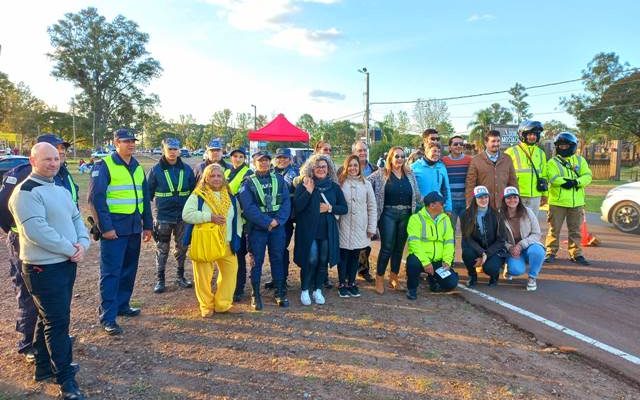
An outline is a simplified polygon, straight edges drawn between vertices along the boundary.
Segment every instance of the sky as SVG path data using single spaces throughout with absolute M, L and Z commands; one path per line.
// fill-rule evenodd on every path
M 318 120 L 350 119 L 355 122 L 363 122 L 365 75 L 357 71 L 365 67 L 370 73 L 370 101 L 374 103 L 459 96 L 510 89 L 517 81 L 526 87 L 578 78 L 590 60 L 599 52 L 616 52 L 622 61 L 640 67 L 640 52 L 638 47 L 640 2 L 628 0 L 608 2 L 582 0 L 521 2 L 504 0 L 433 1 L 287 0 L 141 0 L 135 1 L 103 0 L 0 1 L 0 68 L 13 82 L 24 81 L 37 97 L 65 112 L 75 91 L 71 84 L 51 77 L 52 64 L 45 54 L 51 50 L 47 28 L 69 13 L 94 5 L 109 21 L 119 14 L 138 23 L 140 30 L 151 35 L 146 49 L 160 62 L 164 72 L 146 90 L 160 96 L 160 112 L 166 119 L 177 119 L 180 114 L 192 114 L 199 123 L 208 123 L 214 112 L 228 107 L 234 113 L 258 111 L 270 118 L 282 112 L 293 122 L 306 112 Z M 581 82 L 528 90 L 533 118 L 542 121 L 556 119 L 572 125 L 576 122 L 558 106 L 560 97 L 582 92 Z M 446 102 L 456 131 L 464 134 L 475 112 L 496 102 L 508 107 L 508 93 Z M 413 103 L 390 105 L 372 104 L 371 119 L 379 122 L 388 112 L 405 110 L 411 115 Z

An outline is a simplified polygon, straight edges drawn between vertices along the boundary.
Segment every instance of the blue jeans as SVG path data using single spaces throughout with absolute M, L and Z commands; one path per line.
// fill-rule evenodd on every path
M 452 226 L 454 230 L 454 238 L 455 240 L 455 235 L 457 222 L 463 215 L 466 209 L 466 201 L 462 200 L 463 201 L 453 201 L 452 205 L 451 220 Z
M 399 273 L 404 248 L 408 237 L 407 228 L 408 222 L 412 212 L 409 209 L 401 210 L 393 208 L 385 207 L 378 223 L 380 232 L 381 244 L 378 257 L 377 272 L 377 276 L 384 276 L 389 261 L 391 258 L 391 271 L 396 274 Z
M 241 235 L 240 245 L 239 249 L 236 253 L 237 262 L 238 264 L 236 286 L 235 291 L 235 295 L 243 295 L 246 282 L 247 269 L 246 266 L 246 256 L 248 252 L 247 247 L 247 235 L 245 228 L 247 228 L 243 227 Z
M 252 254 L 251 281 L 252 285 L 259 285 L 262 273 L 262 268 L 267 247 L 269 251 L 269 257 L 271 272 L 274 281 L 279 281 L 284 279 L 284 270 L 283 263 L 285 243 L 285 228 L 281 224 L 269 231 L 260 229 L 251 229 L 248 234 L 248 251 Z
M 73 288 L 76 276 L 77 265 L 69 260 L 61 263 L 42 265 L 22 264 L 24 281 L 32 296 L 38 313 L 37 323 L 33 345 L 36 357 L 36 368 L 45 371 L 50 369 L 55 375 L 58 385 L 74 377 L 75 373 L 71 365 L 72 359 L 72 345 L 69 337 L 70 309 Z
M 529 264 L 529 277 L 536 279 L 542 267 L 545 255 L 545 249 L 541 244 L 535 243 L 522 250 L 520 257 L 515 258 L 510 255 L 507 259 L 507 267 L 509 275 L 516 276 L 524 274 L 526 270 L 526 264 Z
M 312 290 L 321 289 L 327 277 L 327 273 L 329 253 L 328 240 L 314 239 L 311 244 L 309 255 L 309 263 L 301 268 L 301 290 Z

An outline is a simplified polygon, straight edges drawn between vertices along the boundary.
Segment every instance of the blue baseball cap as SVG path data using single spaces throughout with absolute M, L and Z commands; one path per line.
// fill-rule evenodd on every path
M 180 149 L 180 142 L 178 139 L 174 138 L 165 138 L 163 141 L 164 146 L 168 148 L 169 149 Z
M 137 140 L 134 134 L 131 129 L 125 128 L 120 128 L 114 132 L 114 140 L 132 140 L 137 141 Z
M 430 205 L 431 203 L 438 202 L 444 204 L 444 197 L 437 191 L 433 191 L 429 193 L 424 197 L 423 202 L 426 206 Z
M 220 139 L 211 139 L 208 144 L 207 147 L 207 149 L 222 149 L 222 143 Z
M 246 150 L 242 147 L 236 147 L 238 148 L 234 148 L 229 154 L 229 156 L 233 156 L 234 153 L 240 153 L 244 155 L 246 158 Z
M 279 157 L 283 157 L 292 158 L 292 154 L 290 149 L 288 148 L 278 148 L 276 151 L 275 156 L 277 158 Z
M 70 143 L 65 141 L 60 137 L 52 133 L 49 133 L 41 135 L 37 138 L 37 143 L 45 142 L 49 143 L 55 147 L 56 147 L 61 144 L 65 146 L 65 147 L 69 147 Z
M 252 157 L 254 160 L 258 160 L 264 157 L 266 157 L 270 160 L 272 159 L 271 154 L 267 151 L 261 150 L 263 151 L 259 151 L 253 154 Z

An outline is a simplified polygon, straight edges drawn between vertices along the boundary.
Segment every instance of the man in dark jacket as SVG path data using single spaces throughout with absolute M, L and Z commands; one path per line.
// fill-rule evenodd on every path
M 222 143 L 221 139 L 211 139 L 207 146 L 206 153 L 206 160 L 198 164 L 194 169 L 195 177 L 197 182 L 200 178 L 203 171 L 205 167 L 212 163 L 217 163 L 222 166 L 224 170 L 230 168 L 229 164 L 223 160 Z
M 33 338 L 37 317 L 37 313 L 33 300 L 26 287 L 22 275 L 22 265 L 19 252 L 19 239 L 14 218 L 8 208 L 8 201 L 15 187 L 30 175 L 32 171 L 32 164 L 26 164 L 14 168 L 6 173 L 3 178 L 3 183 L 0 189 L 0 225 L 7 234 L 6 242 L 9 252 L 10 274 L 16 295 L 19 313 L 16 323 L 16 331 L 23 335 L 18 344 L 18 352 L 25 355 L 29 362 L 33 362 L 34 358 L 32 347 Z M 70 144 L 54 134 L 43 134 L 36 139 L 38 143 L 46 142 L 57 148 L 60 159 L 60 168 L 53 179 L 56 185 L 61 186 L 68 190 L 77 206 L 78 188 L 68 170 L 66 163 L 66 152 Z
M 180 142 L 174 138 L 165 138 L 163 142 L 163 155 L 157 164 L 150 169 L 147 175 L 147 181 L 149 189 L 150 200 L 155 202 L 155 220 L 153 232 L 153 236 L 156 243 L 156 262 L 157 280 L 154 290 L 155 294 L 165 292 L 165 269 L 169 255 L 171 238 L 173 233 L 175 248 L 175 257 L 177 264 L 176 284 L 182 288 L 190 288 L 194 285 L 184 277 L 187 246 L 183 244 L 183 239 L 185 224 L 182 220 L 182 210 L 190 193 L 195 187 L 195 178 L 191 167 L 183 162 L 179 156 L 180 152 Z

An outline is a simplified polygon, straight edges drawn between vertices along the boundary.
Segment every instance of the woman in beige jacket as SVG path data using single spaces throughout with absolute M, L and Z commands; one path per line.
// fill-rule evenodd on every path
M 370 239 L 376 232 L 377 216 L 376 201 L 371 183 L 364 178 L 358 156 L 353 154 L 345 159 L 341 173 L 338 179 L 348 206 L 347 214 L 340 216 L 339 224 L 340 248 L 340 260 L 338 264 L 339 284 L 339 294 L 341 298 L 352 297 L 360 297 L 360 292 L 355 282 L 358 268 L 358 257 L 362 249 L 370 245 Z

